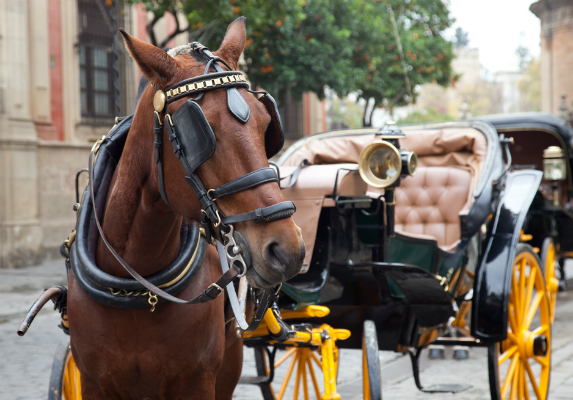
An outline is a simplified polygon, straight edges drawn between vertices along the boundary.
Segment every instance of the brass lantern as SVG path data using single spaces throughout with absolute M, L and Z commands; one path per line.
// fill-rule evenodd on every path
M 364 148 L 359 158 L 359 171 L 362 179 L 372 187 L 381 188 L 387 188 L 397 182 L 401 175 L 408 175 L 412 176 L 416 173 L 417 165 L 417 157 L 415 153 L 400 148 L 398 140 L 406 137 L 404 133 L 399 129 L 393 121 L 388 121 L 384 127 L 376 134 L 373 143 Z
M 544 178 L 551 181 L 563 180 L 566 179 L 566 166 L 564 158 L 562 149 L 558 146 L 551 146 L 544 150 L 543 155 L 544 159 L 543 163 L 544 171 Z

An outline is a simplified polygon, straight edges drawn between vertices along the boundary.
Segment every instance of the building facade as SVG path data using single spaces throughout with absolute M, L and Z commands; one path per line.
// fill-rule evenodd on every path
M 573 3 L 569 0 L 540 0 L 530 5 L 530 10 L 540 19 L 541 27 L 541 111 L 559 115 L 559 111 L 562 95 L 566 95 L 569 100 L 573 99 L 573 75 L 571 71 L 573 67 Z
M 74 226 L 75 180 L 77 171 L 87 167 L 87 159 L 93 142 L 110 130 L 116 115 L 129 115 L 134 111 L 135 99 L 140 73 L 128 54 L 116 28 L 121 27 L 141 40 L 148 41 L 147 24 L 152 18 L 141 5 L 128 5 L 107 0 L 0 0 L 0 268 L 14 268 L 34 264 L 47 257 L 56 257 L 60 246 Z M 306 95 L 301 104 L 287 100 L 282 111 L 288 138 L 292 140 L 324 129 L 324 105 L 313 95 Z M 155 26 L 156 40 L 161 41 L 176 28 L 175 17 L 167 13 Z M 168 47 L 187 43 L 189 38 L 183 34 L 170 41 Z M 82 189 L 86 183 L 84 173 L 79 185 Z

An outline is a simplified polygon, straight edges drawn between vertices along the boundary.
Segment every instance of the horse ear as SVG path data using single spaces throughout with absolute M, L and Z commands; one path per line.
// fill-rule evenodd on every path
M 238 69 L 239 58 L 245 47 L 246 41 L 246 30 L 245 25 L 246 17 L 239 17 L 228 26 L 226 33 L 220 48 L 216 52 L 218 56 L 228 62 L 233 69 Z
M 125 44 L 130 54 L 139 67 L 144 76 L 152 83 L 162 87 L 167 86 L 177 71 L 177 64 L 175 60 L 164 51 L 152 45 L 142 41 L 128 34 L 124 29 L 120 28 L 119 30 L 123 36 Z

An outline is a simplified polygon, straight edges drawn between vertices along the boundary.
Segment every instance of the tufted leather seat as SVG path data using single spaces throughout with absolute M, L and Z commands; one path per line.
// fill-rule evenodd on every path
M 395 228 L 398 233 L 413 237 L 435 240 L 442 249 L 447 251 L 456 246 L 461 236 L 459 214 L 469 210 L 472 178 L 469 168 L 457 166 L 449 167 L 420 167 L 416 175 L 403 180 L 401 186 L 396 189 L 396 199 Z
M 470 127 L 456 127 L 425 129 L 413 128 L 404 128 L 406 138 L 400 140 L 400 145 L 404 148 L 415 152 L 418 156 L 418 173 L 413 177 L 406 177 L 396 191 L 396 231 L 402 235 L 429 240 L 435 240 L 440 248 L 445 251 L 454 250 L 461 238 L 460 216 L 468 212 L 474 199 L 473 192 L 485 161 L 487 150 L 487 141 L 483 133 Z M 282 166 L 296 166 L 305 159 L 317 164 L 356 163 L 362 150 L 373 141 L 373 134 L 350 135 L 337 134 L 331 137 L 317 137 L 315 141 L 309 139 L 283 162 Z M 366 194 L 372 197 L 378 197 L 383 190 L 368 186 Z M 303 213 L 298 213 L 298 218 L 304 218 Z

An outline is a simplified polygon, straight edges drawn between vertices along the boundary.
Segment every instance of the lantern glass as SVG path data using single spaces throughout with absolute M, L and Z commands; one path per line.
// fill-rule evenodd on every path
M 544 178 L 548 180 L 562 180 L 566 178 L 566 171 L 565 160 L 562 158 L 548 158 L 543 160 L 544 166 Z

